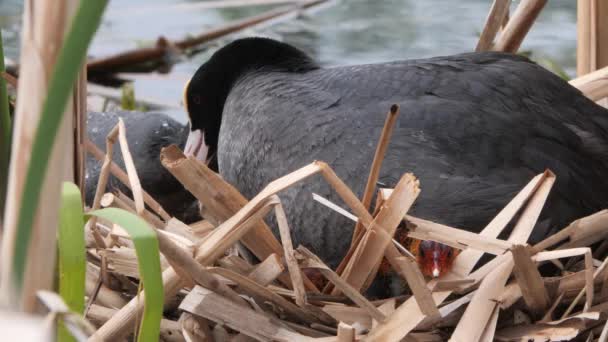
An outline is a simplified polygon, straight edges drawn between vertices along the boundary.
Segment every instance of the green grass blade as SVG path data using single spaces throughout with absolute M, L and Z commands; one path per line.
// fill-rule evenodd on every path
M 155 231 L 144 220 L 137 216 L 124 210 L 113 208 L 106 208 L 89 213 L 92 215 L 103 218 L 122 227 L 131 235 L 136 251 L 141 280 L 145 289 L 145 308 L 139 332 L 138 341 L 157 341 L 159 338 L 160 326 L 164 301 L 164 297 L 162 275 L 160 264 L 160 256 L 158 242 Z
M 27 170 L 23 192 L 19 210 L 15 252 L 13 258 L 12 279 L 15 289 L 21 294 L 27 254 L 34 219 L 39 203 L 40 192 L 42 187 L 50 155 L 65 108 L 75 80 L 82 65 L 90 42 L 99 25 L 102 15 L 107 4 L 107 0 L 88 0 L 80 2 L 80 6 L 75 16 L 60 53 L 48 86 L 49 91 L 45 100 L 33 143 L 30 162 Z
M 11 122 L 9 110 L 8 94 L 5 79 L 0 76 L 0 222 L 4 213 L 4 207 L 7 188 L 9 163 L 10 159 L 11 143 Z M 4 56 L 1 29 L 0 32 L 0 73 L 5 72 Z
M 76 185 L 68 182 L 64 182 L 62 192 L 62 202 L 60 212 L 60 218 L 58 236 L 59 262 L 59 292 L 65 302 L 71 311 L 82 314 L 84 309 L 86 262 L 86 258 L 83 205 L 80 192 Z M 66 341 L 77 341 L 62 324 L 58 331 L 58 341 L 62 342 Z

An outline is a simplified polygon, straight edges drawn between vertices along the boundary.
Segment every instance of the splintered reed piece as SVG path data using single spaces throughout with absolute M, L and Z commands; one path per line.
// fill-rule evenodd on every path
M 145 203 L 147 205 L 157 214 L 164 220 L 167 221 L 172 218 L 162 207 L 159 203 L 150 196 L 147 192 L 142 190 Z M 110 173 L 116 177 L 125 185 L 132 190 L 130 184 L 128 176 L 117 164 L 110 160 Z M 96 159 L 101 162 L 105 161 L 105 156 L 104 152 L 99 149 L 96 145 L 89 140 L 86 140 L 84 144 L 87 151 L 90 154 Z M 100 175 L 101 178 L 101 172 Z

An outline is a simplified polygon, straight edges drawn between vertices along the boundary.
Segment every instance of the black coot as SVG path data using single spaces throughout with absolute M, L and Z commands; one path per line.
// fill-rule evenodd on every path
M 199 218 L 196 200 L 160 163 L 160 148 L 173 144 L 184 147 L 187 135 L 188 128 L 164 114 L 158 113 L 128 112 L 105 113 L 93 112 L 88 114 L 87 131 L 89 139 L 105 152 L 105 140 L 108 133 L 118 122 L 119 117 L 124 119 L 129 146 L 143 189 L 149 192 L 163 207 L 169 213 L 186 222 L 191 222 Z M 86 174 L 85 191 L 87 204 L 92 205 L 101 167 L 101 163 L 89 155 L 86 161 Z M 112 175 L 108 183 L 109 190 L 118 189 L 130 195 L 130 190 Z M 118 143 L 114 149 L 113 160 L 124 170 L 124 164 Z
M 523 57 L 497 52 L 477 53 L 377 64 L 322 68 L 297 48 L 270 39 L 248 38 L 232 42 L 218 51 L 196 71 L 186 88 L 185 95 L 192 130 L 185 150 L 204 160 L 217 161 L 220 174 L 248 197 L 254 196 L 269 182 L 315 160 L 324 160 L 360 196 L 363 190 L 378 138 L 390 105 L 397 102 L 402 110 L 381 171 L 380 182 L 392 186 L 404 172 L 413 172 L 421 181 L 422 193 L 411 211 L 413 215 L 473 231 L 482 229 L 533 176 L 549 168 L 557 174 L 556 184 L 531 240 L 536 240 L 578 218 L 604 208 L 608 203 L 608 186 L 604 180 L 608 170 L 608 111 L 588 99 L 562 79 Z M 310 194 L 314 192 L 341 203 L 321 178 L 317 177 L 280 194 L 286 209 L 295 244 L 305 244 L 332 266 L 337 266 L 350 243 L 353 223 L 313 201 Z

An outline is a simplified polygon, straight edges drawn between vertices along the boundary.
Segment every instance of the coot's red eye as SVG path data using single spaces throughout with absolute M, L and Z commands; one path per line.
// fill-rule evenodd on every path
M 199 105 L 201 104 L 201 99 L 199 95 L 194 95 L 192 99 L 194 103 L 194 104 Z

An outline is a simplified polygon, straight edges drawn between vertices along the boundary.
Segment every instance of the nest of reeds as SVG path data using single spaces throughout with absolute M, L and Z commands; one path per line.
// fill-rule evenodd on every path
M 325 341 L 489 341 L 517 341 L 606 340 L 606 316 L 602 314 L 608 307 L 607 258 L 602 262 L 595 259 L 605 253 L 608 245 L 605 240 L 608 211 L 602 211 L 574 222 L 534 246 L 526 245 L 556 177 L 549 171 L 535 176 L 479 234 L 408 216 L 407 212 L 421 191 L 414 175 L 405 173 L 394 189 L 380 189 L 373 216 L 368 210 L 373 187 L 398 109 L 394 107 L 389 114 L 377 151 L 363 200 L 359 200 L 352 190 L 338 178 L 329 165 L 316 161 L 272 182 L 253 199 L 247 200 L 232 186 L 196 159 L 186 156 L 175 146 L 165 148 L 161 155 L 162 164 L 201 202 L 203 221 L 187 225 L 167 214 L 158 203 L 141 189 L 128 150 L 122 122 L 109 134 L 105 157 L 94 145 L 86 148 L 104 163 L 93 208 L 115 206 L 137 213 L 158 231 L 166 305 L 164 318 L 161 322 L 161 339 L 168 341 L 307 341 L 313 339 Z M 98 219 L 87 226 L 89 252 L 86 317 L 98 327 L 92 339 L 117 340 L 133 333 L 143 307 L 143 294 L 138 293 L 139 271 L 132 243 L 120 227 Z M 357 221 L 351 248 L 338 269 L 334 271 L 303 246 L 293 246 L 290 230 L 278 193 L 319 173 L 347 205 Z M 448 273 L 437 279 L 425 279 L 416 261 L 392 239 L 404 218 L 408 223 L 408 238 L 437 241 L 461 250 Z M 384 257 L 407 285 L 410 295 L 371 301 L 362 294 L 375 276 Z M 132 188 L 133 200 L 122 193 L 103 193 L 110 172 Z M 113 143 L 119 137 L 127 173 L 111 162 Z M 275 238 L 263 218 L 275 214 L 281 238 Z M 308 276 L 314 270 L 328 285 L 319 289 Z M 557 266 L 549 275 L 539 272 L 539 267 L 549 262 Z M 480 268 L 474 268 L 484 253 L 496 256 Z M 496 238 L 509 225 L 514 227 L 507 241 Z M 243 247 L 252 253 L 259 262 L 246 257 Z M 590 246 L 598 243 L 599 247 L 592 253 Z

